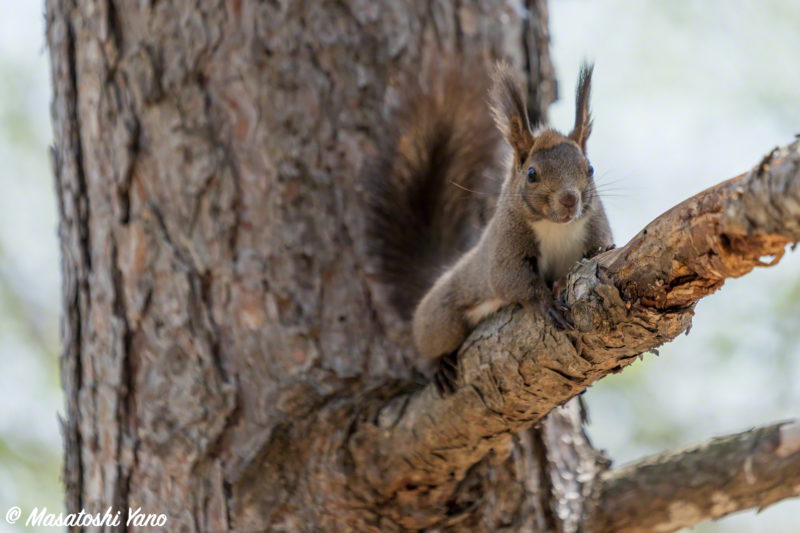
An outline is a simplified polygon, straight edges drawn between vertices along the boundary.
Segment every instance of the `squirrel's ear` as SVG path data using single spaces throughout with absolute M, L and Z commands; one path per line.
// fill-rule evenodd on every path
M 496 66 L 493 76 L 493 85 L 490 96 L 492 113 L 496 124 L 514 151 L 515 164 L 518 169 L 528 156 L 533 145 L 534 137 L 531 129 L 523 90 L 520 81 L 508 63 L 500 63 Z
M 591 86 L 591 79 L 594 66 L 591 64 L 584 63 L 581 68 L 578 81 L 578 85 L 576 93 L 576 115 L 574 128 L 568 137 L 579 145 L 584 152 L 586 151 L 586 143 L 592 128 L 592 121 L 590 113 L 589 105 Z

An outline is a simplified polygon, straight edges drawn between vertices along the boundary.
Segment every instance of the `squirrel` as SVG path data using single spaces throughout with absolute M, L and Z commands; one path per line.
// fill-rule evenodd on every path
M 575 126 L 567 136 L 549 128 L 534 130 L 529 115 L 521 82 L 508 64 L 500 63 L 494 68 L 487 109 L 484 88 L 472 75 L 458 83 L 451 74 L 439 91 L 413 95 L 402 119 L 396 121 L 395 135 L 367 174 L 369 224 L 367 240 L 377 256 L 380 279 L 390 286 L 392 304 L 412 323 L 412 336 L 424 370 L 434 366 L 433 381 L 442 396 L 454 392 L 457 377 L 456 354 L 471 328 L 488 315 L 509 304 L 536 305 L 561 329 L 572 327 L 563 314 L 567 309 L 552 288 L 577 260 L 614 248 L 609 223 L 596 189 L 585 147 L 592 128 L 589 104 L 593 65 L 584 64 L 578 77 Z M 505 174 L 498 196 L 492 188 L 492 175 L 504 168 Z M 512 152 L 505 162 L 498 152 L 499 131 Z M 482 194 L 496 201 L 490 218 L 491 204 Z

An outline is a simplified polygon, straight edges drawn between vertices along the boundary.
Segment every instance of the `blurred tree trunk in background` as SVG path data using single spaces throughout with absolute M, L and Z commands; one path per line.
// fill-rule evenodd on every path
M 364 245 L 364 204 L 358 173 L 374 151 L 389 109 L 402 95 L 398 79 L 433 67 L 443 51 L 467 61 L 509 60 L 528 76 L 532 113 L 544 113 L 556 90 L 548 54 L 547 14 L 544 0 L 452 2 L 293 1 L 115 2 L 108 0 L 47 0 L 47 19 L 54 88 L 55 168 L 63 261 L 63 381 L 67 399 L 65 480 L 68 512 L 142 507 L 144 513 L 167 513 L 169 531 L 342 530 L 389 530 L 436 525 L 461 531 L 575 530 L 599 464 L 582 431 L 578 407 L 571 403 L 474 465 L 452 493 L 405 522 L 382 512 L 381 503 L 352 485 L 341 444 L 353 419 L 332 419 L 328 408 L 378 389 L 385 399 L 408 385 L 411 356 L 407 325 L 393 314 L 370 275 L 370 261 Z

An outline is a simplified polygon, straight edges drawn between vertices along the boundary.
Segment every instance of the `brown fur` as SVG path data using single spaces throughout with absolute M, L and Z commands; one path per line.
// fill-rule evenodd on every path
M 586 147 L 586 142 L 591 132 L 592 127 L 592 123 L 589 106 L 589 101 L 593 66 L 584 64 L 581 69 L 579 76 L 578 85 L 576 92 L 576 119 L 573 131 L 569 134 L 569 138 L 575 141 L 585 153 Z
M 491 92 L 491 110 L 498 128 L 503 134 L 514 152 L 514 161 L 517 166 L 522 164 L 525 158 L 530 151 L 534 141 L 528 116 L 523 89 L 518 78 L 508 63 L 498 63 L 493 74 L 494 81 Z
M 365 182 L 369 214 L 367 232 L 368 244 L 378 263 L 379 275 L 389 288 L 391 301 L 400 314 L 408 319 L 424 294 L 444 270 L 476 242 L 493 206 L 502 179 L 499 152 L 503 140 L 494 126 L 486 104 L 488 86 L 486 73 L 476 68 L 446 70 L 425 75 L 426 88 L 411 78 L 403 83 L 408 98 L 383 128 L 392 134 L 380 140 L 378 157 L 366 167 Z
M 582 68 L 578 91 L 575 127 L 568 137 L 550 129 L 535 134 L 531 131 L 521 84 L 507 65 L 495 69 L 491 108 L 495 123 L 514 152 L 513 162 L 502 185 L 495 212 L 477 242 L 435 281 L 414 311 L 412 326 L 416 347 L 425 360 L 432 362 L 457 350 L 471 328 L 481 319 L 501 306 L 512 303 L 537 304 L 548 310 L 557 308 L 552 292 L 552 286 L 576 260 L 609 247 L 613 243 L 608 222 L 594 185 L 585 151 L 591 124 L 588 108 L 592 67 Z M 418 179 L 432 180 L 433 176 L 405 173 L 406 185 Z M 488 130 L 472 132 L 471 138 L 482 138 L 492 135 Z M 400 260 L 414 254 L 412 249 L 393 253 Z M 444 175 L 453 175 L 452 168 L 439 166 L 438 171 Z M 531 168 L 536 169 L 532 179 L 527 178 Z M 428 246 L 432 243 L 417 242 L 417 246 Z M 456 167 L 464 173 L 464 164 Z M 439 209 L 433 203 L 428 208 Z
M 565 142 L 564 136 L 555 130 L 549 129 L 539 132 L 537 135 L 534 143 L 532 146 L 531 152 L 542 152 L 550 149 L 560 144 Z

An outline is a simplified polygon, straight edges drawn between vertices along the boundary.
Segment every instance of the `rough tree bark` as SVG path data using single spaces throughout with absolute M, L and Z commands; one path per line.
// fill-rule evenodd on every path
M 590 528 L 608 519 L 593 512 L 595 501 L 607 501 L 605 462 L 587 443 L 575 401 L 544 415 L 599 378 L 688 327 L 693 303 L 737 270 L 691 271 L 697 249 L 679 236 L 663 251 L 646 238 L 573 271 L 568 289 L 579 333 L 555 335 L 539 319 L 509 308 L 482 326 L 462 350 L 463 389 L 445 401 L 411 381 L 408 326 L 392 313 L 372 275 L 364 243 L 363 199 L 358 176 L 399 93 L 401 75 L 429 69 L 443 52 L 471 61 L 510 60 L 528 76 L 532 111 L 543 114 L 556 92 L 547 49 L 547 14 L 544 0 L 452 2 L 295 1 L 115 2 L 111 0 L 47 0 L 47 18 L 54 87 L 55 168 L 63 261 L 63 381 L 67 398 L 65 477 L 68 511 L 139 507 L 149 513 L 167 513 L 169 531 L 309 531 L 422 529 L 470 531 L 576 531 L 584 519 Z M 759 226 L 757 219 L 749 232 L 699 230 L 726 252 L 772 253 L 798 236 L 796 229 Z M 775 238 L 759 248 L 750 237 L 760 231 Z M 797 191 L 796 166 L 794 182 L 786 181 L 786 191 Z M 632 270 L 633 260 L 656 259 Z

